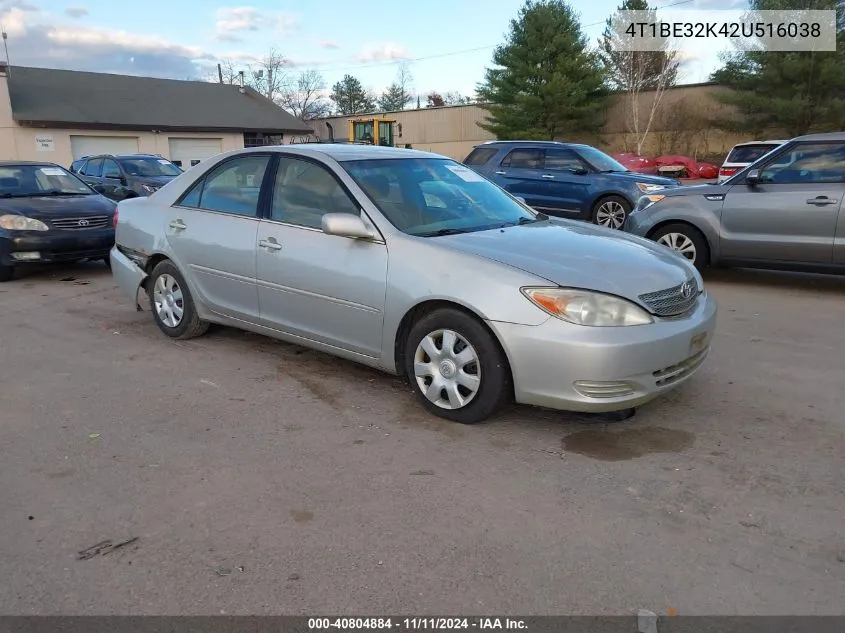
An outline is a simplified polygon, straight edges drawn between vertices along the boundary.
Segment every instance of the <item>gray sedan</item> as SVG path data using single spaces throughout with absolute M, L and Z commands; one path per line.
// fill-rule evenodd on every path
M 652 239 L 676 251 L 700 269 L 710 265 L 729 265 L 845 273 L 845 214 L 842 210 L 842 202 L 845 197 L 845 133 L 810 135 L 793 139 L 719 185 L 694 186 L 643 196 L 623 227 L 623 231 Z
M 464 424 L 484 420 L 508 401 L 586 412 L 613 412 L 637 406 L 690 379 L 708 355 L 717 312 L 697 270 L 684 259 L 647 240 L 572 221 L 551 219 L 535 212 L 497 186 L 458 163 L 435 154 L 390 148 L 327 144 L 257 148 L 224 153 L 177 177 L 151 196 L 120 202 L 111 270 L 119 286 L 136 302 L 139 289 L 145 289 L 155 322 L 165 335 L 182 340 L 203 334 L 212 321 L 265 334 L 408 377 L 422 404 L 433 413 Z

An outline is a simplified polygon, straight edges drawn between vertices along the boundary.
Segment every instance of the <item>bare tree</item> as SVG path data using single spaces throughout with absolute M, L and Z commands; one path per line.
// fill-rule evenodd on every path
M 641 154 L 660 108 L 665 90 L 675 84 L 680 64 L 679 51 L 671 46 L 670 41 L 664 37 L 660 50 L 626 50 L 622 43 L 625 23 L 619 11 L 636 11 L 652 20 L 656 20 L 656 10 L 650 9 L 646 0 L 624 0 L 617 11 L 608 19 L 599 47 L 599 55 L 602 60 L 610 87 L 626 95 L 625 125 L 630 141 L 637 154 Z
M 290 82 L 289 71 L 291 65 L 290 60 L 272 49 L 256 63 L 249 66 L 245 83 L 271 100 L 278 101 L 279 97 L 286 85 Z
M 305 121 L 320 117 L 328 116 L 332 108 L 325 94 L 326 86 L 323 76 L 317 70 L 305 70 L 286 84 L 279 93 L 277 103 L 299 119 Z

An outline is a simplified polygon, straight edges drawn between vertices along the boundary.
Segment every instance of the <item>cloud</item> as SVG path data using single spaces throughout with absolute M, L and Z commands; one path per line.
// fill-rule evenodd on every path
M 326 39 L 322 39 L 317 42 L 318 46 L 325 49 L 340 49 L 340 44 L 335 41 Z
M 0 1 L 0 11 L 8 11 L 6 10 L 16 9 L 23 12 L 38 12 L 41 10 L 36 6 L 23 0 L 6 0 L 4 1 Z
M 410 56 L 404 46 L 391 42 L 383 42 L 364 45 L 355 58 L 357 61 L 366 63 L 371 62 L 400 61 L 410 59 Z
M 289 14 L 279 13 L 281 14 L 264 13 L 252 7 L 225 7 L 217 10 L 215 17 L 215 29 L 217 39 L 222 41 L 237 42 L 242 41 L 240 34 L 247 32 L 254 32 L 262 30 L 274 30 L 279 34 L 288 34 L 298 26 L 298 21 L 296 17 Z
M 696 9 L 709 10 L 734 10 L 743 9 L 748 6 L 747 0 L 694 0 L 692 6 L 688 7 L 688 10 Z
M 121 31 L 74 26 L 67 27 L 38 20 L 38 15 L 15 8 L 0 8 L 0 20 L 8 34 L 9 54 L 14 64 L 41 67 L 182 79 L 198 77 L 203 70 L 202 65 L 211 63 L 213 57 L 197 47 L 174 43 L 158 36 L 139 35 Z
M 69 7 L 65 10 L 65 14 L 70 17 L 76 19 L 81 18 L 89 14 L 88 8 L 80 7 Z

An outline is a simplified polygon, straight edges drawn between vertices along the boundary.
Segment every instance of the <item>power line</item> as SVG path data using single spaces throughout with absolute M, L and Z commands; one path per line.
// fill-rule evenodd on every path
M 402 63 L 411 63 L 455 56 L 496 48 L 499 44 L 495 44 L 433 55 L 411 58 L 372 63 L 364 63 L 356 65 L 343 67 L 336 67 L 326 66 L 320 70 L 335 71 L 342 71 L 362 69 L 396 65 Z M 695 0 L 678 0 L 657 8 L 657 10 L 669 8 L 687 4 Z M 605 24 L 604 20 L 580 26 L 584 29 Z

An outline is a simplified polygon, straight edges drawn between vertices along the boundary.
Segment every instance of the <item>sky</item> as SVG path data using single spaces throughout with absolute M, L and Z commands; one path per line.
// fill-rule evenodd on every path
M 150 0 L 125 2 L 121 0 L 0 0 L 0 27 L 6 31 L 10 63 L 14 65 L 46 67 L 181 79 L 202 79 L 215 75 L 217 62 L 228 58 L 245 71 L 255 60 L 273 49 L 290 60 L 292 74 L 309 68 L 320 71 L 329 87 L 347 73 L 358 77 L 364 85 L 379 94 L 395 78 L 400 62 L 408 62 L 415 92 L 424 95 L 432 91 L 472 95 L 490 62 L 494 47 L 501 42 L 524 0 L 361 0 L 352 3 L 347 0 L 243 0 L 231 2 L 208 0 Z M 595 43 L 619 0 L 593 0 L 589 2 L 573 2 L 587 36 Z M 719 60 L 711 49 L 686 55 L 679 83 L 704 82 Z M 683 8 L 734 8 L 740 0 L 659 0 L 656 5 L 683 4 Z

